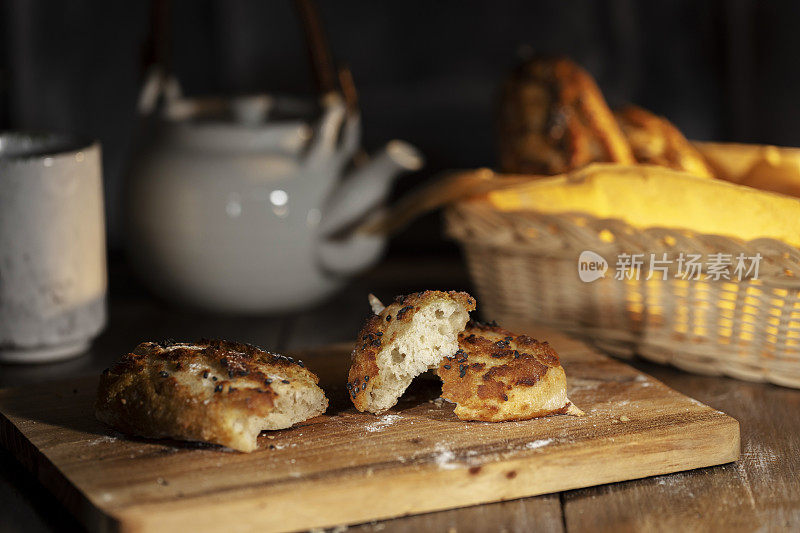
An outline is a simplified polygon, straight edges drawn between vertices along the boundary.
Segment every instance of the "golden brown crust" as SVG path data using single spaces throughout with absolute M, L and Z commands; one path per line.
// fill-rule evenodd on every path
M 98 386 L 96 414 L 100 420 L 126 433 L 155 438 L 170 437 L 174 439 L 209 442 L 246 450 L 250 447 L 232 421 L 255 417 L 273 417 L 281 395 L 293 390 L 313 388 L 326 407 L 327 401 L 317 386 L 318 378 L 298 361 L 286 356 L 271 353 L 246 344 L 217 340 L 202 340 L 196 343 L 144 342 L 111 368 L 104 371 Z
M 487 324 L 471 321 L 459 338 L 459 351 L 452 356 L 447 357 L 441 362 L 437 371 L 443 382 L 442 397 L 457 404 L 455 412 L 458 417 L 465 420 L 496 421 L 520 420 L 575 411 L 566 396 L 566 379 L 557 354 L 547 342 L 540 342 L 525 335 L 516 335 L 494 324 Z
M 665 118 L 656 115 L 642 108 L 630 105 L 614 113 L 631 147 L 638 163 L 662 166 L 689 172 L 697 176 L 708 177 L 713 177 L 713 172 L 703 156 L 691 144 L 675 126 Z
M 381 313 L 370 317 L 359 332 L 358 339 L 351 355 L 351 365 L 346 386 L 351 399 L 359 411 L 367 411 L 369 394 L 372 389 L 381 386 L 377 356 L 384 344 L 392 342 L 400 326 L 411 322 L 414 316 L 422 307 L 442 298 L 452 299 L 469 311 L 474 310 L 476 305 L 475 298 L 464 292 L 450 291 L 446 292 L 429 290 L 396 297 L 393 303 L 385 307 Z
M 594 80 L 586 71 L 569 59 L 537 57 L 518 66 L 504 85 L 499 120 L 500 164 L 504 172 L 534 174 L 557 174 L 569 172 L 593 162 L 614 162 L 631 165 L 635 162 L 631 149 Z

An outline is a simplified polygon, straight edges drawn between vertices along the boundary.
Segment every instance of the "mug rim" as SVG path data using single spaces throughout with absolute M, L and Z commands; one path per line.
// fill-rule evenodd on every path
M 11 161 L 39 160 L 44 158 L 76 153 L 90 149 L 98 144 L 96 140 L 83 136 L 54 132 L 15 130 L 0 130 L 0 163 Z M 10 141 L 20 143 L 20 147 L 15 149 L 13 145 L 8 149 L 5 145 Z

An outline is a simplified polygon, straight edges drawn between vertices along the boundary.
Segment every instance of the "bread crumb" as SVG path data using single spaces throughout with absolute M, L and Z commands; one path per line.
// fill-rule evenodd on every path
M 110 436 L 103 436 L 90 441 L 83 444 L 86 446 L 94 446 L 103 443 L 107 443 L 114 442 L 118 440 L 116 437 Z
M 551 437 L 547 439 L 542 439 L 530 442 L 525 445 L 525 448 L 531 450 L 540 448 L 546 446 L 554 441 Z
M 364 427 L 367 432 L 377 432 L 382 430 L 386 427 L 389 426 L 402 419 L 403 417 L 399 415 L 384 415 L 378 420 Z
M 435 447 L 436 454 L 434 457 L 434 462 L 440 469 L 444 469 L 446 470 L 458 468 L 458 465 L 454 463 L 455 455 L 444 443 L 437 443 Z
M 441 397 L 439 397 L 432 400 L 429 400 L 429 402 L 434 404 L 435 406 L 440 408 L 442 407 L 447 403 L 453 403 Z

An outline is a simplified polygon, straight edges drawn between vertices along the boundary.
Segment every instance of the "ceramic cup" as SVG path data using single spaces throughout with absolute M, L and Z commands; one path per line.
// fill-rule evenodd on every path
M 105 297 L 107 285 L 100 144 L 59 135 L 14 133 L 0 133 L 0 362 L 37 363 L 62 359 L 81 354 L 105 325 L 106 317 Z

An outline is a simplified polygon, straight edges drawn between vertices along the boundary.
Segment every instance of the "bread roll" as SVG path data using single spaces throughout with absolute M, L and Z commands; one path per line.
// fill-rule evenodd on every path
M 547 342 L 541 343 L 525 335 L 516 335 L 493 324 L 484 324 L 472 321 L 459 336 L 459 349 L 454 355 L 444 358 L 439 365 L 438 373 L 443 383 L 442 397 L 456 403 L 455 413 L 460 419 L 494 422 L 522 420 L 556 414 L 583 415 L 581 411 L 570 402 L 566 390 L 566 377 L 557 354 Z
M 636 106 L 628 106 L 614 113 L 632 149 L 638 163 L 668 167 L 677 170 L 686 171 L 696 176 L 713 178 L 713 172 L 704 158 L 673 124 L 663 117 L 658 116 L 646 110 Z
M 627 164 L 635 163 L 632 151 L 595 81 L 586 71 L 569 59 L 536 57 L 515 69 L 503 88 L 498 128 L 499 132 L 500 165 L 503 172 L 512 173 L 549 175 L 569 172 L 593 162 L 615 162 Z
M 298 361 L 245 344 L 225 341 L 201 341 L 197 343 L 143 343 L 102 375 L 98 388 L 96 414 L 98 419 L 125 433 L 146 437 L 208 442 L 247 452 L 257 449 L 257 437 L 262 430 L 283 429 L 321 414 L 326 410 L 328 402 L 322 390 L 317 386 L 318 378 Z

